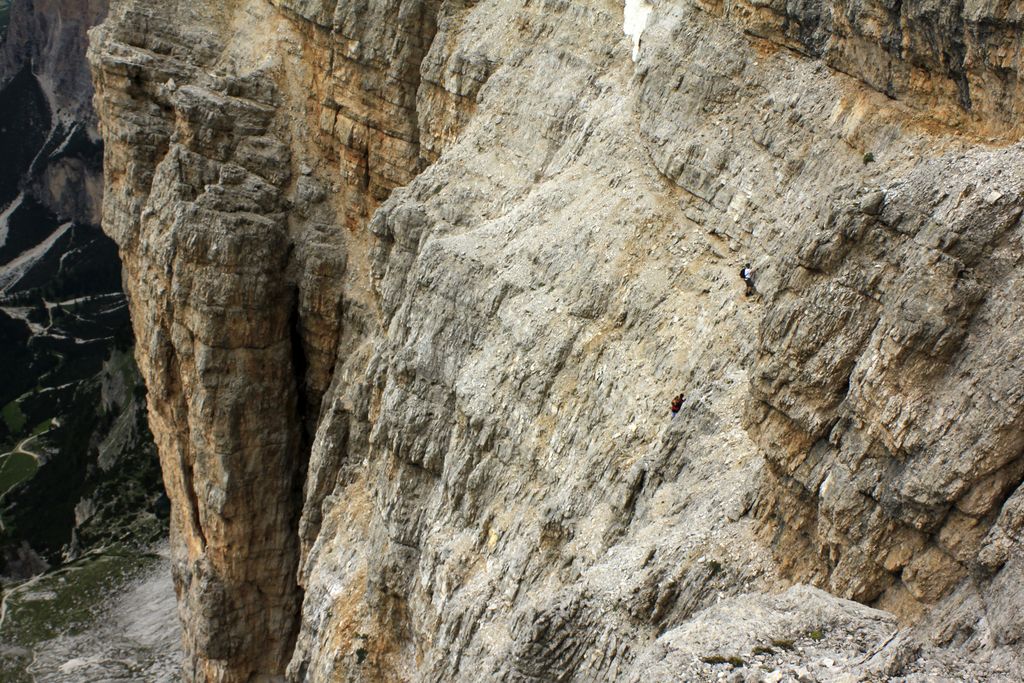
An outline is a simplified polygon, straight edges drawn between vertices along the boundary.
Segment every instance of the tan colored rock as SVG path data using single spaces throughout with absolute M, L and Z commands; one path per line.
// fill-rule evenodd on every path
M 938 544 L 961 563 L 969 563 L 976 559 L 978 549 L 988 529 L 987 525 L 976 519 L 953 510 L 950 514 L 937 536 Z
M 929 603 L 934 602 L 948 593 L 951 588 L 964 577 L 966 573 L 962 565 L 938 548 L 932 547 L 914 558 L 902 571 L 902 581 L 916 599 Z
M 876 90 L 926 110 L 938 122 L 953 121 L 960 125 L 982 124 L 983 129 L 998 134 L 1019 135 L 1021 29 L 1024 13 L 1017 4 L 979 0 L 952 4 L 937 0 L 894 2 L 887 0 L 830 0 L 820 3 L 778 3 L 761 0 L 723 0 L 714 10 L 737 22 L 752 34 L 820 58 L 832 68 L 860 79 Z
M 923 22 L 905 50 L 886 46 L 896 101 L 877 93 L 876 50 L 858 47 L 876 24 L 878 4 L 843 3 L 817 27 L 768 3 L 663 2 L 654 6 L 634 64 L 619 5 L 603 3 L 259 2 L 157 6 L 123 0 L 96 39 L 92 55 L 108 152 L 105 225 L 121 246 L 154 424 L 174 505 L 174 550 L 192 679 L 227 681 L 287 675 L 291 680 L 615 680 L 661 670 L 668 634 L 727 596 L 779 589 L 796 576 L 845 595 L 945 616 L 975 654 L 941 661 L 944 672 L 1015 671 L 1016 616 L 1000 621 L 998 642 L 967 620 L 984 600 L 1019 599 L 1013 588 L 1016 517 L 999 511 L 1014 489 L 1024 418 L 1019 361 L 1020 148 L 982 145 L 963 131 L 1013 135 L 1015 81 L 1006 72 L 975 111 L 962 110 L 958 82 L 994 77 L 983 64 L 949 70 L 948 11 L 933 18 L 921 0 L 904 11 Z M 917 632 L 907 631 L 864 666 L 878 677 L 916 673 Z M 893 618 L 819 596 L 814 603 L 845 636 L 865 620 L 888 625 Z M 991 547 L 977 594 L 959 599 L 967 569 L 934 544 L 960 556 Z M 758 294 L 745 298 L 737 272 L 749 260 Z M 959 503 L 978 524 L 942 530 Z M 682 390 L 685 410 L 670 420 L 666 402 Z M 935 123 L 945 110 L 956 111 L 962 130 Z M 975 493 L 996 476 L 998 495 Z

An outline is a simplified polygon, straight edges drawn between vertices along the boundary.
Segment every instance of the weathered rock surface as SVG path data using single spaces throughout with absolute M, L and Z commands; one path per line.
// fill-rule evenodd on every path
M 742 595 L 723 601 L 697 614 L 682 625 L 660 636 L 653 647 L 634 664 L 633 681 L 659 680 L 810 681 L 863 681 L 888 680 L 895 675 L 906 681 L 1013 679 L 1015 671 L 1004 661 L 975 662 L 970 652 L 944 650 L 916 642 L 901 630 L 891 614 L 846 601 L 806 586 L 797 586 L 778 596 Z
M 122 0 L 94 36 L 91 54 L 106 152 L 104 226 L 121 248 L 153 428 L 172 501 L 174 571 L 192 680 L 664 680 L 677 674 L 873 678 L 938 675 L 1009 681 L 1020 675 L 1022 415 L 1017 285 L 1022 254 L 1019 10 L 999 2 L 660 2 L 654 5 L 633 62 L 619 3 L 241 0 L 216 4 Z M 802 633 L 816 643 L 743 672 L 722 669 L 772 639 L 799 641 Z M 759 294 L 745 298 L 736 272 L 749 260 Z M 793 580 L 814 582 L 840 597 L 804 588 L 772 598 Z M 670 421 L 666 401 L 680 389 L 688 396 L 682 413 Z
M 838 0 L 783 2 L 768 0 L 696 0 L 698 4 L 716 16 L 729 17 L 751 34 L 820 59 L 828 66 L 859 79 L 880 92 L 926 110 L 935 121 L 966 126 L 977 123 L 989 132 L 1020 132 L 1021 91 L 1021 33 L 1024 11 L 1018 3 L 995 0 L 963 0 L 951 3 L 940 0 Z

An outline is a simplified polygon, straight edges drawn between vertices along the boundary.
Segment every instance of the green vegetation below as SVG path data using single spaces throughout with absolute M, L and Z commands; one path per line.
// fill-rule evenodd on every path
M 4 406 L 2 410 L 2 416 L 9 432 L 16 435 L 21 433 L 27 420 L 21 408 L 20 404 L 17 400 L 13 400 Z
M 113 351 L 97 375 L 79 383 L 61 405 L 24 396 L 18 400 L 27 417 L 17 438 L 5 437 L 0 430 L 0 442 L 7 442 L 0 452 L 20 450 L 43 455 L 41 467 L 29 469 L 29 462 L 11 462 L 12 470 L 0 469 L 0 573 L 19 574 L 23 565 L 5 566 L 14 551 L 26 542 L 33 552 L 50 565 L 60 564 L 66 555 L 116 543 L 146 546 L 165 534 L 168 506 L 162 492 L 159 462 L 146 422 L 144 390 L 129 351 Z M 85 518 L 76 517 L 75 510 L 80 501 L 87 501 Z
M 50 430 L 53 424 L 53 419 L 51 418 L 41 422 L 35 426 L 31 432 L 31 436 L 37 436 L 42 434 Z
M 95 552 L 55 570 L 22 582 L 1 586 L 5 611 L 0 627 L 0 641 L 5 647 L 0 648 L 0 680 L 16 683 L 33 681 L 26 669 L 33 659 L 32 650 L 56 637 L 80 634 L 90 629 L 104 607 L 131 581 L 153 567 L 159 560 L 158 556 L 117 547 Z
M 29 479 L 34 476 L 38 468 L 37 459 L 27 453 L 19 452 L 14 452 L 0 456 L 0 497 L 18 484 Z

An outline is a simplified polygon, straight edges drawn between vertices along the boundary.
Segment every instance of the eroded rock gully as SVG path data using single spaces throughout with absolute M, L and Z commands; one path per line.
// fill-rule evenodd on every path
M 1020 676 L 1024 404 L 1017 290 L 1021 272 L 1020 11 L 1013 2 L 839 2 L 664 1 L 654 4 L 634 64 L 619 3 L 240 0 L 218 3 L 119 1 L 93 37 L 91 57 L 106 151 L 104 227 L 120 244 L 153 426 L 173 504 L 172 546 L 190 680 L 568 680 L 714 678 L 719 674 L 869 679 L 918 674 L 1010 679 Z M 753 262 L 759 294 L 745 299 L 735 273 Z M 669 421 L 666 399 L 681 388 L 688 397 L 683 413 Z M 812 581 L 836 595 L 799 587 L 773 598 L 792 581 Z

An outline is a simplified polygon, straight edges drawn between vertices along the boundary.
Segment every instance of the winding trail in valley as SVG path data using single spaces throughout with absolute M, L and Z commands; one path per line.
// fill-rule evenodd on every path
M 10 451 L 0 454 L 0 474 L 8 464 L 10 457 L 18 454 L 27 455 L 35 460 L 37 468 L 42 465 L 41 455 L 37 452 L 28 449 L 28 444 L 48 433 L 52 428 L 52 426 L 39 434 L 34 434 L 22 440 Z M 21 481 L 19 481 L 0 492 L 0 500 L 2 500 L 10 490 L 14 488 Z M 0 532 L 5 531 L 5 526 L 2 517 L 0 517 Z

